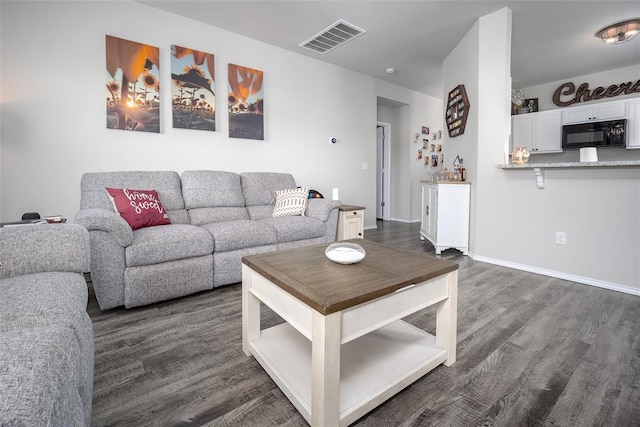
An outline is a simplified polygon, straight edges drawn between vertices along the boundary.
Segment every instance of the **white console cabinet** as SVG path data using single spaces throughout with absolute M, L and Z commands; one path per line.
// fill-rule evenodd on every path
M 548 111 L 518 115 L 512 117 L 512 151 L 517 147 L 525 147 L 530 154 L 545 153 L 555 153 L 562 152 L 562 119 L 560 110 L 550 110 Z
M 441 182 L 422 182 L 422 210 L 420 236 L 421 240 L 427 239 L 433 244 L 436 254 L 440 254 L 443 249 L 454 248 L 460 250 L 464 255 L 468 255 L 470 202 L 470 184 L 466 182 L 455 182 L 451 183 Z

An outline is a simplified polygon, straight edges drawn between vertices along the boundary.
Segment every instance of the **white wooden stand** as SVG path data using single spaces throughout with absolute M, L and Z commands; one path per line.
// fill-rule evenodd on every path
M 324 316 L 243 264 L 242 306 L 243 310 L 243 350 L 247 356 L 253 355 L 311 426 L 347 426 L 443 362 L 447 367 L 456 361 L 457 298 L 457 270 L 416 285 L 411 285 L 386 296 Z M 436 337 L 400 320 L 405 316 L 432 305 L 437 305 Z M 260 331 L 260 302 L 268 306 L 287 322 Z

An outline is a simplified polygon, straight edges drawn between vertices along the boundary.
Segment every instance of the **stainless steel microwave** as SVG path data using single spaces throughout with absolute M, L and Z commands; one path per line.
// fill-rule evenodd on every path
M 586 147 L 596 147 L 600 148 L 609 147 L 625 147 L 626 135 L 626 129 L 627 119 L 621 119 L 619 120 L 581 123 L 581 124 L 564 125 L 562 131 L 562 146 L 563 150 L 576 149 Z

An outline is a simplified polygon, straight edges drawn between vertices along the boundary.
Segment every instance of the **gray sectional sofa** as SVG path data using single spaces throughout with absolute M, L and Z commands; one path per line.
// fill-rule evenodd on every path
M 183 172 L 180 176 L 176 171 L 134 171 L 87 173 L 81 178 L 81 205 L 74 221 L 88 228 L 91 244 L 91 276 L 97 300 L 102 310 L 124 305 L 129 308 L 166 300 L 241 281 L 241 258 L 247 255 L 319 243 L 335 241 L 340 202 L 327 199 L 310 199 L 304 216 L 273 217 L 276 190 L 297 188 L 293 175 L 282 173 L 255 172 L 237 173 L 222 171 L 200 170 Z M 161 225 L 133 230 L 115 210 L 106 192 L 106 187 L 155 190 L 171 221 L 171 225 Z
M 88 299 L 87 285 L 83 273 L 89 270 L 89 234 L 84 227 L 74 224 L 47 224 L 0 229 L 0 426 L 90 426 L 93 384 L 94 356 L 93 327 L 86 310 Z

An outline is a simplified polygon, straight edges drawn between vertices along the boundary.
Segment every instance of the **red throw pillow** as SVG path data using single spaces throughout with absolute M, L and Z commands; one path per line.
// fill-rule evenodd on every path
M 134 230 L 145 227 L 171 224 L 170 220 L 164 208 L 161 203 L 155 190 L 139 190 L 125 189 L 105 188 L 114 206 L 114 208 L 131 227 Z

